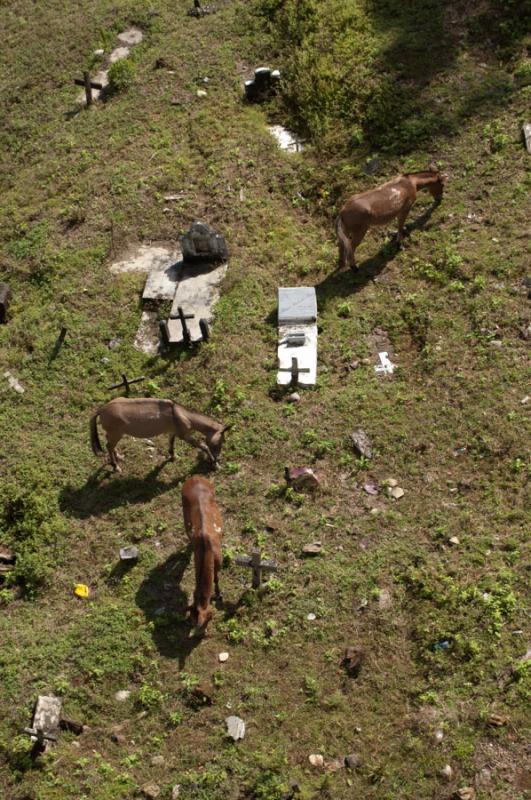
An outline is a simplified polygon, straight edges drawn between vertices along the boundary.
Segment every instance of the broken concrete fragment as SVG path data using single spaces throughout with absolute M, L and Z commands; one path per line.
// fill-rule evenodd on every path
M 404 491 L 401 487 L 395 486 L 394 487 L 390 487 L 388 491 L 389 496 L 396 500 L 401 499 L 404 495 Z
M 320 484 L 320 481 L 318 477 L 311 468 L 302 467 L 298 468 L 293 468 L 285 467 L 285 478 L 288 485 L 298 491 L 305 490 L 314 490 L 318 488 Z
M 531 154 L 531 124 L 527 123 L 523 125 L 523 134 L 527 152 Z
M 392 607 L 392 596 L 390 591 L 386 588 L 382 588 L 379 593 L 378 600 L 378 605 L 380 610 L 387 610 Z
M 157 784 L 153 783 L 146 783 L 141 787 L 141 791 L 144 797 L 148 800 L 156 800 L 160 795 L 161 789 Z
M 317 542 L 310 543 L 303 546 L 302 551 L 304 555 L 308 555 L 312 556 L 317 555 L 321 553 L 323 548 L 322 542 L 316 541 Z
M 366 432 L 362 429 L 358 429 L 351 434 L 350 436 L 354 450 L 360 456 L 370 459 L 372 458 L 372 444 Z
M 449 544 L 456 546 L 460 544 L 460 541 L 458 537 L 456 536 L 454 536 L 449 538 Z
M 132 691 L 128 690 L 119 690 L 114 695 L 115 699 L 119 702 L 123 702 L 127 700 L 130 696 Z
M 315 767 L 322 768 L 324 765 L 324 759 L 323 755 L 319 754 L 312 754 L 308 757 L 311 765 Z
M 453 777 L 454 773 L 452 767 L 450 765 L 446 764 L 440 771 L 440 776 L 445 780 L 449 782 L 453 779 Z
M 32 726 L 33 730 L 44 734 L 56 735 L 59 729 L 61 712 L 62 700 L 55 696 L 48 696 L 42 695 L 38 697 L 35 707 Z M 43 750 L 46 751 L 54 742 L 44 739 Z M 31 735 L 31 742 L 38 742 L 38 735 Z
M 25 391 L 24 387 L 20 384 L 16 377 L 12 375 L 10 371 L 6 370 L 4 373 L 4 376 L 7 380 L 10 387 L 19 394 L 23 394 Z
M 139 554 L 138 547 L 131 545 L 124 547 L 120 548 L 119 554 L 122 561 L 130 561 L 138 559 Z
M 489 716 L 487 721 L 490 726 L 495 727 L 501 727 L 507 724 L 507 719 L 499 714 L 494 713 Z
M 237 716 L 228 716 L 225 721 L 227 726 L 227 735 L 235 741 L 237 741 L 244 738 L 245 734 L 245 723 L 242 719 Z
M 332 772 L 336 772 L 345 767 L 345 758 L 340 758 L 325 762 L 325 770 Z
M 220 663 L 225 663 L 229 658 L 229 653 L 227 652 L 220 652 L 218 655 L 218 659 Z

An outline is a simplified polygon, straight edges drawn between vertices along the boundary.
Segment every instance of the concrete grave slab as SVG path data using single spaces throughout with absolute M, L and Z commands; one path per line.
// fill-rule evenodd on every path
M 158 315 L 156 311 L 143 311 L 141 317 L 140 323 L 133 344 L 135 349 L 148 355 L 156 355 L 159 351 L 160 346 L 159 333 L 159 328 Z
M 35 708 L 32 726 L 34 730 L 50 734 L 54 734 L 59 730 L 62 702 L 60 698 L 53 696 L 46 696 L 42 695 L 38 697 Z M 45 741 L 45 750 L 50 746 L 51 742 Z M 31 741 L 36 742 L 38 737 L 31 735 Z
M 115 274 L 124 273 L 150 273 L 154 271 L 164 272 L 178 263 L 181 259 L 181 251 L 178 245 L 174 243 L 162 242 L 154 242 L 149 245 L 140 244 L 131 249 L 129 253 L 119 261 L 114 262 L 110 267 L 110 271 Z M 173 292 L 169 298 L 173 297 Z
M 111 53 L 109 59 L 111 64 L 115 63 L 128 57 L 130 53 L 130 48 L 126 46 L 121 46 L 114 49 Z
M 268 129 L 277 142 L 280 148 L 289 152 L 301 152 L 304 148 L 304 144 L 297 136 L 297 135 L 280 125 L 273 126 L 268 126 Z
M 314 385 L 316 381 L 317 365 L 317 308 L 315 287 L 286 287 L 278 289 L 278 330 L 279 336 L 277 353 L 279 365 L 277 375 L 277 384 L 282 385 L 288 385 L 293 382 L 293 364 L 297 369 L 297 377 L 295 382 L 301 385 Z
M 531 154 L 531 126 L 530 122 L 523 125 L 523 134 L 527 151 L 527 152 Z
M 194 318 L 187 320 L 187 324 L 192 342 L 198 342 L 203 340 L 203 333 L 200 326 L 200 321 L 204 320 L 209 326 L 213 320 L 214 314 L 213 309 L 220 296 L 221 284 L 227 272 L 228 264 L 224 263 L 214 266 L 198 263 L 196 264 L 183 264 L 180 273 L 177 287 L 171 309 L 170 317 L 178 315 L 179 306 L 183 311 L 185 315 L 194 314 Z M 185 341 L 182 324 L 179 319 L 167 319 L 168 344 L 179 344 Z
M 122 44 L 133 46 L 140 43 L 144 37 L 143 31 L 135 26 L 131 26 L 131 27 L 118 34 L 118 41 Z
M 282 287 L 278 289 L 278 321 L 279 325 L 294 325 L 302 323 L 312 323 L 316 322 L 317 316 L 317 307 L 315 287 Z

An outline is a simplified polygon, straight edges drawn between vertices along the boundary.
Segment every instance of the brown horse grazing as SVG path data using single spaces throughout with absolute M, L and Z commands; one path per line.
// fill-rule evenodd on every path
M 206 632 L 206 628 L 213 615 L 210 602 L 215 588 L 215 597 L 220 598 L 218 575 L 222 562 L 221 540 L 222 536 L 222 521 L 221 514 L 216 502 L 214 488 L 211 482 L 199 475 L 194 475 L 185 482 L 182 488 L 182 500 L 185 529 L 193 549 L 195 572 L 195 587 L 193 601 L 188 608 L 196 636 Z
M 400 246 L 406 218 L 416 199 L 418 190 L 429 190 L 436 204 L 441 201 L 447 176 L 433 168 L 420 172 L 400 175 L 378 187 L 350 197 L 342 208 L 336 222 L 336 230 L 339 242 L 339 269 L 345 266 L 356 267 L 355 250 L 363 239 L 370 226 L 386 224 L 394 218 L 398 217 L 398 230 L 397 239 Z
M 225 426 L 206 416 L 189 410 L 170 400 L 160 400 L 149 398 L 115 398 L 99 408 L 90 420 L 90 438 L 93 451 L 96 455 L 103 453 L 97 430 L 97 422 L 98 416 L 107 436 L 107 449 L 114 471 L 121 471 L 118 464 L 119 455 L 115 448 L 122 437 L 126 434 L 139 438 L 148 438 L 165 433 L 169 433 L 169 459 L 174 460 L 174 444 L 176 436 L 206 453 L 213 465 L 217 465 L 224 439 L 224 434 L 231 426 Z M 193 435 L 196 431 L 205 435 L 205 442 L 195 440 Z

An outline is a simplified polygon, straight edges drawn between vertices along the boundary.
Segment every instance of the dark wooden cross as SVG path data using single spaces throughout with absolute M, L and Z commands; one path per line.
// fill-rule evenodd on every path
M 107 388 L 108 392 L 109 391 L 123 387 L 124 387 L 128 396 L 129 392 L 129 388 L 131 384 L 137 383 L 145 380 L 145 376 L 141 376 L 137 378 L 132 379 L 128 379 L 125 374 L 122 374 L 122 381 Z
M 67 332 L 67 328 L 64 326 L 62 326 L 59 335 L 56 341 L 52 352 L 50 356 L 50 361 L 53 361 L 57 356 L 63 344 L 66 337 Z
M 170 315 L 170 319 L 179 319 L 181 323 L 182 327 L 183 335 L 183 340 L 188 347 L 192 342 L 190 332 L 186 320 L 192 319 L 196 318 L 194 314 L 184 314 L 183 310 L 180 305 L 178 308 L 178 314 Z
M 84 86 L 85 90 L 86 98 L 86 106 L 88 107 L 93 103 L 92 89 L 96 89 L 101 91 L 105 87 L 100 83 L 95 81 L 91 81 L 90 77 L 90 73 L 88 71 L 84 71 L 82 79 L 74 79 L 74 84 Z
M 299 375 L 301 373 L 309 373 L 311 369 L 307 368 L 299 368 L 298 363 L 298 357 L 292 357 L 291 367 L 281 367 L 278 371 L 291 373 L 291 385 L 298 385 Z
M 252 588 L 256 589 L 260 587 L 262 580 L 262 572 L 272 572 L 277 571 L 278 567 L 276 562 L 271 560 L 261 560 L 261 552 L 259 548 L 252 548 L 250 556 L 236 556 L 235 560 L 237 564 L 252 568 Z
M 5 323 L 7 319 L 7 312 L 11 295 L 11 290 L 8 284 L 1 282 L 0 285 L 0 323 Z

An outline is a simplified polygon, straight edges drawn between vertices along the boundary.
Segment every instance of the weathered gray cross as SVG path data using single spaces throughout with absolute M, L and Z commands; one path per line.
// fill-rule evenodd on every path
M 85 90 L 86 98 L 86 103 L 87 107 L 91 105 L 93 100 L 92 89 L 95 89 L 100 91 L 104 88 L 102 84 L 95 81 L 91 81 L 89 72 L 85 71 L 83 74 L 83 79 L 74 79 L 74 84 L 84 86 Z
M 191 343 L 191 337 L 189 329 L 185 320 L 194 319 L 196 314 L 185 314 L 181 306 L 179 306 L 178 309 L 177 314 L 170 315 L 169 319 L 179 319 L 182 325 L 183 339 L 184 342 L 188 347 Z
M 250 556 L 236 556 L 235 560 L 237 564 L 252 568 L 252 588 L 256 589 L 260 587 L 262 580 L 262 572 L 275 572 L 278 568 L 276 562 L 271 560 L 263 560 L 262 562 L 260 548 L 252 548 Z
M 145 376 L 141 376 L 137 378 L 132 379 L 128 379 L 125 374 L 122 374 L 122 381 L 107 388 L 108 392 L 109 391 L 123 387 L 125 386 L 126 394 L 129 394 L 129 388 L 131 384 L 137 383 L 145 380 Z
M 291 372 L 291 385 L 298 385 L 299 375 L 301 373 L 309 373 L 311 369 L 307 368 L 300 368 L 298 364 L 298 357 L 292 357 L 292 362 L 290 367 L 280 367 L 278 371 L 283 372 Z

